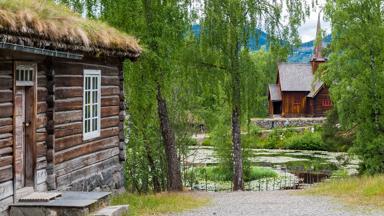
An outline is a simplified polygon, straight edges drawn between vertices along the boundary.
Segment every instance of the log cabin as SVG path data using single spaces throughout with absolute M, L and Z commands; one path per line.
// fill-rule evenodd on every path
M 125 100 L 123 86 L 123 61 L 127 59 L 136 60 L 142 52 L 137 40 L 101 22 L 87 20 L 63 6 L 50 1 L 32 0 L 0 0 L 0 209 L 0 215 L 26 191 L 72 190 L 77 191 L 92 191 L 96 189 L 117 189 L 123 187 L 123 180 L 122 164 L 125 159 L 124 140 Z
M 291 117 L 321 117 L 325 115 L 327 111 L 332 108 L 332 103 L 329 95 L 328 88 L 316 75 L 319 65 L 326 62 L 326 58 L 322 57 L 322 43 L 320 42 L 315 46 L 314 53 L 309 64 L 285 63 L 278 64 L 278 70 L 276 82 L 275 84 L 270 84 L 268 88 L 269 112 L 270 116 Z M 317 36 L 321 35 L 320 18 L 320 13 L 317 26 Z

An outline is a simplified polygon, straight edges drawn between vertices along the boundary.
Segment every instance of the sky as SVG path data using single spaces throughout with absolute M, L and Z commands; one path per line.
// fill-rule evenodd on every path
M 307 18 L 305 23 L 298 29 L 299 31 L 302 42 L 307 42 L 315 39 L 316 35 L 316 31 L 318 16 L 319 8 L 315 9 L 317 10 L 312 10 L 311 13 L 310 17 Z M 323 13 L 321 16 L 321 26 L 324 31 L 326 31 L 327 34 L 331 33 L 331 28 L 330 23 L 325 21 L 323 18 Z M 319 0 L 320 4 L 324 4 L 326 0 Z

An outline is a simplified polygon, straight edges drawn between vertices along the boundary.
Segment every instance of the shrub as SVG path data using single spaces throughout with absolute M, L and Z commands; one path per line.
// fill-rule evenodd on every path
M 265 178 L 279 177 L 278 176 L 278 174 L 273 170 L 269 168 L 264 167 L 260 167 L 252 166 L 249 171 L 249 173 L 248 174 L 246 170 L 244 174 L 244 179 L 246 182 L 260 179 Z
M 195 173 L 198 179 L 202 180 L 215 181 L 232 181 L 232 171 L 228 169 L 226 169 L 220 166 L 213 166 L 209 167 L 203 167 L 195 169 Z M 250 169 L 245 169 L 244 172 L 244 180 L 247 181 L 251 181 L 260 179 L 264 178 L 268 178 L 277 177 L 278 175 L 275 171 L 269 168 L 263 167 L 251 166 Z
M 221 167 L 213 166 L 211 167 L 207 167 L 197 168 L 195 171 L 198 178 L 198 179 L 212 181 L 231 181 L 232 179 L 232 174 L 231 170 L 225 169 L 225 167 L 219 166 Z
M 204 139 L 204 141 L 200 144 L 203 146 L 212 146 L 210 138 L 208 138 Z
M 321 135 L 318 131 L 313 133 L 309 131 L 306 131 L 301 134 L 298 134 L 294 136 L 292 136 L 288 138 L 284 141 L 284 148 L 288 149 L 301 150 L 327 150 L 327 148 L 325 144 L 324 144 L 322 140 Z
M 263 148 L 269 149 L 273 149 L 284 148 L 285 144 L 285 140 L 288 139 L 293 136 L 299 134 L 291 129 L 273 129 L 271 133 L 268 136 L 263 144 Z
M 349 131 L 349 132 L 342 130 L 344 129 L 340 126 L 338 114 L 336 109 L 331 109 L 327 114 L 327 118 L 324 124 L 323 123 L 322 136 L 323 141 L 327 144 L 328 148 L 333 151 L 342 151 L 344 152 L 349 150 L 349 149 L 353 144 L 353 140 L 355 140 L 355 135 L 353 131 Z

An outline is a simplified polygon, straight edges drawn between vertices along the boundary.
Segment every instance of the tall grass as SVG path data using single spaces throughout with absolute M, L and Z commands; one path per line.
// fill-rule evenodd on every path
M 305 191 L 307 193 L 317 195 L 322 195 L 331 196 L 341 200 L 348 204 L 357 205 L 366 205 L 379 207 L 384 209 L 384 174 L 379 176 L 371 176 L 353 177 L 337 179 L 333 179 L 329 181 L 320 184 Z
M 140 216 L 155 215 L 159 215 L 167 213 L 171 213 L 180 212 L 192 209 L 201 207 L 208 204 L 210 201 L 210 199 L 200 194 L 182 193 L 164 193 L 148 195 L 141 195 L 126 193 L 125 193 L 112 197 L 111 202 L 114 205 L 129 205 L 129 216 Z

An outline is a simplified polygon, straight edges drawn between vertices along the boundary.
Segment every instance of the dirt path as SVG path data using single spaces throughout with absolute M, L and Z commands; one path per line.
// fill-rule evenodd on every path
M 271 192 L 249 192 L 227 193 L 206 193 L 212 197 L 212 204 L 208 206 L 188 212 L 179 214 L 172 214 L 175 216 L 208 216 L 212 215 L 223 216 L 384 216 L 384 211 L 373 210 L 356 207 L 350 208 L 352 207 L 345 206 L 329 198 L 313 196 L 299 195 L 291 191 L 273 191 Z

